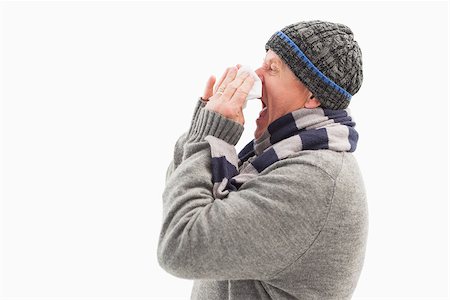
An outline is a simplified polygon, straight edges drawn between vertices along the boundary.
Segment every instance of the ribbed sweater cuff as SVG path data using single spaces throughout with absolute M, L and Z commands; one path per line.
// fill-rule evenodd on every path
M 198 116 L 200 109 L 204 107 L 207 103 L 208 102 L 204 100 L 200 97 L 199 97 L 194 110 L 193 116 L 191 122 L 191 123 L 195 122 L 195 121 L 198 117 Z
M 236 145 L 240 138 L 244 130 L 244 126 L 243 125 L 228 118 L 216 112 L 201 107 L 195 112 L 187 138 L 187 142 L 198 142 L 203 140 L 205 136 L 211 135 L 221 139 L 230 144 Z

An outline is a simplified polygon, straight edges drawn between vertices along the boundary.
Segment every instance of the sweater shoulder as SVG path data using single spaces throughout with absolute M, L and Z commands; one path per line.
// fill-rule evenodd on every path
M 319 169 L 324 173 L 328 175 L 333 181 L 336 180 L 340 173 L 346 156 L 352 156 L 352 154 L 345 152 L 338 152 L 330 150 L 305 150 L 298 153 L 289 156 L 285 159 L 286 163 L 297 165 L 308 166 L 313 167 Z

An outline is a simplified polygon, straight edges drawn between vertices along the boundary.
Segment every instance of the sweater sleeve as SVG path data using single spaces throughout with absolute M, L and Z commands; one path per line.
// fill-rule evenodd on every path
M 214 199 L 211 166 L 211 153 L 210 144 L 203 139 L 210 134 L 235 146 L 242 133 L 244 126 L 213 111 L 201 109 L 197 119 L 193 121 L 184 145 L 182 161 L 167 181 L 163 194 L 163 222 L 158 245 L 158 262 L 163 269 L 175 276 L 188 279 L 241 280 L 247 279 L 268 280 L 286 268 L 309 248 L 323 225 L 333 193 L 333 180 L 318 168 L 305 164 L 296 163 L 288 159 L 277 162 L 255 177 L 244 183 L 239 190 L 230 192 L 224 199 Z

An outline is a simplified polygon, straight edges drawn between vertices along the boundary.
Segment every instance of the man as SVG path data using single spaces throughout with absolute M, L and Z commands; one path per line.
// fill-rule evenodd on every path
M 166 175 L 166 185 L 163 195 L 163 221 L 158 248 L 158 262 L 168 272 L 178 277 L 195 280 L 190 299 L 351 299 L 363 265 L 368 229 L 368 214 L 364 187 L 357 163 L 352 154 L 356 147 L 358 136 L 347 107 L 351 98 L 360 88 L 362 81 L 361 51 L 350 29 L 345 25 L 320 21 L 310 21 L 292 24 L 275 33 L 266 44 L 266 56 L 262 67 L 255 71 L 263 82 L 262 104 L 263 108 L 256 122 L 255 138 L 237 154 L 235 147 L 244 129 L 243 103 L 255 80 L 246 73 L 236 77 L 238 66 L 229 68 L 214 89 L 215 77 L 209 79 L 203 97 L 197 102 L 190 129 L 176 142 L 174 156 Z

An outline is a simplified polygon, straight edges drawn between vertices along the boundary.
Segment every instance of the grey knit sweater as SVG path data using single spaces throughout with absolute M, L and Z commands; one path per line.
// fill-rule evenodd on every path
M 211 153 L 209 143 L 203 139 L 206 135 L 213 135 L 233 145 L 237 143 L 244 129 L 242 125 L 215 112 L 204 109 L 205 102 L 198 100 L 193 116 L 190 130 L 181 136 L 175 144 L 174 157 L 167 171 L 165 188 L 163 194 L 163 222 L 160 234 L 157 254 L 160 266 L 174 276 L 194 280 L 191 300 L 321 299 L 350 299 L 357 283 L 363 266 L 368 230 L 368 213 L 364 186 L 357 162 L 351 153 L 326 150 L 306 150 L 270 165 L 258 177 L 222 199 L 215 199 L 212 195 Z

